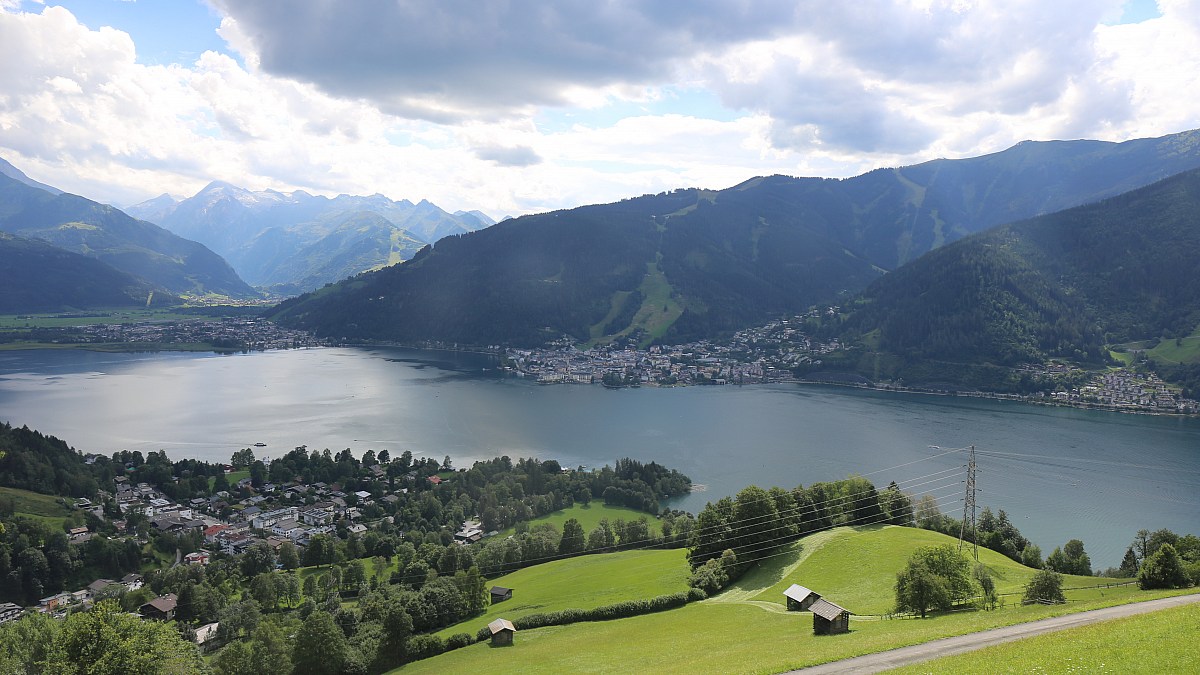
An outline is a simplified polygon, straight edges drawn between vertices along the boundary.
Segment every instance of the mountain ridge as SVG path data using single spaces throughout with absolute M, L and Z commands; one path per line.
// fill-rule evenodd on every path
M 0 230 L 28 238 L 37 238 L 64 249 L 103 261 L 115 268 L 146 280 L 172 293 L 202 295 L 213 293 L 234 298 L 252 298 L 258 294 L 243 282 L 222 258 L 201 244 L 183 238 L 149 222 L 136 220 L 118 209 L 67 193 L 54 194 L 5 175 L 0 177 Z
M 938 372 L 929 363 L 987 364 L 1008 367 L 1060 358 L 1075 363 L 1103 364 L 1110 359 L 1106 348 L 1115 343 L 1191 333 L 1200 323 L 1200 170 L 1192 170 L 1105 200 L 997 227 L 943 247 L 874 282 L 852 303 L 841 330 L 846 340 L 860 341 L 868 335 L 882 361 L 868 355 L 875 367 L 884 362 L 884 376 L 912 380 Z
M 492 225 L 492 220 L 481 212 L 450 214 L 424 199 L 415 204 L 407 199 L 395 201 L 379 193 L 368 196 L 341 194 L 332 198 L 310 194 L 301 190 L 282 192 L 270 189 L 255 192 L 216 179 L 192 196 L 163 209 L 161 197 L 129 207 L 131 212 L 148 218 L 155 215 L 160 225 L 180 235 L 200 241 L 225 257 L 251 285 L 305 291 L 365 271 L 406 259 L 423 245 L 453 234 L 461 234 Z M 372 227 L 358 230 L 356 242 L 347 241 L 355 223 L 368 211 L 379 217 Z M 346 247 L 357 249 L 356 264 L 346 265 Z
M 535 345 L 567 335 L 577 343 L 632 338 L 642 344 L 714 337 L 819 303 L 844 301 L 886 271 L 978 231 L 1054 209 L 1090 202 L 1200 165 L 1200 130 L 1163 137 L 1116 143 L 1085 141 L 1027 142 L 1001 152 L 964 160 L 937 160 L 907 167 L 885 168 L 847 179 L 759 176 L 723 190 L 682 190 L 506 220 L 479 232 L 445 239 L 400 267 L 367 274 L 282 305 L 273 313 L 283 322 L 331 336 L 383 340 Z

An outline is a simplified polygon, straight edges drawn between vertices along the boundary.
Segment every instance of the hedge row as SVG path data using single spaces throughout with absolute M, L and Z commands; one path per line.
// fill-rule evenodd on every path
M 585 610 L 572 608 L 547 613 L 533 614 L 513 620 L 514 627 L 519 630 L 525 630 L 549 626 L 565 625 L 585 621 L 603 621 L 637 616 L 681 607 L 692 601 L 704 600 L 708 595 L 702 590 L 694 587 L 688 591 L 659 596 L 649 599 L 632 600 Z M 490 630 L 485 626 L 478 631 L 476 638 L 479 642 L 490 638 Z

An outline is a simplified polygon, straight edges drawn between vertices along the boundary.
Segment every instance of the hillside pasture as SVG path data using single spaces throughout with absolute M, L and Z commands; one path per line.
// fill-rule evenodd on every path
M 607 505 L 597 499 L 587 504 L 576 504 L 569 508 L 553 512 L 528 521 L 530 527 L 545 523 L 554 524 L 561 533 L 564 522 L 573 517 L 581 524 L 586 537 L 604 518 L 613 524 L 618 518 L 628 522 L 646 518 L 651 535 L 659 535 L 660 528 L 654 515 L 627 507 Z M 515 534 L 515 526 L 499 533 L 500 538 Z
M 893 611 L 895 578 L 916 549 L 924 546 L 957 545 L 957 539 L 936 532 L 913 528 L 874 525 L 854 528 L 843 527 L 809 536 L 798 542 L 787 552 L 766 560 L 730 589 L 734 593 L 750 591 L 747 599 L 784 604 L 783 591 L 793 583 L 803 585 L 857 614 L 881 615 Z M 998 594 L 1018 594 L 1010 602 L 1018 601 L 1025 584 L 1037 572 L 996 552 L 979 547 L 979 558 L 994 580 Z M 1064 588 L 1091 587 L 1106 581 L 1092 577 L 1065 576 Z
M 390 671 L 402 675 L 451 672 L 522 673 L 600 673 L 633 672 L 676 673 L 773 673 L 934 640 L 1053 616 L 1187 592 L 1183 591 L 1145 592 L 1125 586 L 1100 599 L 1052 606 L 1037 605 L 1012 607 L 992 612 L 958 612 L 925 619 L 851 620 L 851 633 L 835 636 L 813 636 L 811 613 L 766 611 L 751 604 L 700 602 L 675 610 L 611 621 L 581 623 L 516 632 L 513 647 L 493 648 L 482 642 Z M 1176 668 L 1158 672 L 1179 672 Z
M 857 528 L 841 528 L 808 536 L 767 561 L 717 596 L 679 609 L 613 621 L 579 623 L 517 632 L 514 647 L 495 649 L 479 643 L 391 671 L 397 673 L 480 672 L 498 673 L 621 672 L 691 673 L 700 672 L 747 673 L 777 672 L 1052 616 L 1190 592 L 1185 590 L 1144 592 L 1132 585 L 1067 592 L 1068 604 L 1023 606 L 1013 596 L 997 611 L 966 610 L 932 615 L 929 619 L 853 617 L 849 635 L 814 637 L 811 612 L 785 612 L 781 591 L 792 583 L 801 583 L 858 612 L 883 614 L 892 607 L 895 576 L 916 547 L 956 542 L 953 538 L 929 531 L 891 526 L 869 526 Z M 1035 571 L 980 548 L 980 560 L 990 568 L 1001 592 L 1017 592 Z M 524 596 L 515 575 L 549 568 L 549 564 L 523 570 L 493 583 L 515 589 L 514 600 L 499 604 L 500 609 Z M 506 613 L 489 611 L 488 615 L 441 632 L 442 636 L 465 631 L 464 624 L 477 628 Z M 1095 586 L 1105 580 L 1089 577 L 1065 577 L 1065 588 Z M 599 557 L 615 563 L 625 553 Z M 574 605 L 557 597 L 555 608 Z
M 465 632 L 474 635 L 477 630 L 498 617 L 512 620 L 533 614 L 569 609 L 591 609 L 630 600 L 643 599 L 686 591 L 689 570 L 683 549 L 668 550 L 642 550 L 580 556 L 536 565 L 488 581 L 487 587 L 499 586 L 515 590 L 512 599 L 488 607 L 484 614 L 441 630 L 438 634 L 444 638 L 455 633 Z
M 15 515 L 42 521 L 55 528 L 61 528 L 65 519 L 70 513 L 70 509 L 59 502 L 59 497 L 34 492 L 10 487 L 0 487 L 0 502 L 6 510 L 10 510 Z

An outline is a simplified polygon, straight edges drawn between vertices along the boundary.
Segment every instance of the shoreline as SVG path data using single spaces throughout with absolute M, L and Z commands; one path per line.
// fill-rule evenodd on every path
M 221 349 L 214 346 L 192 343 L 8 343 L 0 344 L 0 351 L 79 350 L 101 353 L 145 353 L 166 352 L 211 353 L 219 355 L 273 351 L 283 349 L 309 349 L 331 347 L 362 348 L 393 348 L 469 354 L 502 357 L 504 353 L 475 347 L 471 348 L 409 344 L 396 342 L 349 342 L 311 346 L 232 349 Z M 1163 417 L 1194 418 L 1200 417 L 1200 413 L 1187 413 L 1120 407 L 1097 403 L 1042 400 L 1016 394 L 980 391 L 945 391 L 887 385 L 792 378 L 776 382 L 756 382 L 747 384 L 793 384 L 814 385 L 931 396 L 972 398 L 1009 401 L 1041 406 Z M 744 386 L 748 383 L 732 383 L 723 385 L 675 383 L 667 385 L 653 382 L 644 382 L 637 385 L 603 386 L 612 390 L 643 387 L 664 388 L 703 386 Z M 593 387 L 597 382 L 538 382 L 542 385 L 583 384 Z M 500 368 L 516 377 L 524 379 L 529 376 L 517 369 Z
M 1014 394 L 1005 394 L 997 392 L 971 391 L 952 392 L 872 384 L 856 384 L 852 383 L 797 379 L 792 382 L 799 384 L 841 387 L 877 391 L 887 393 L 902 393 L 931 396 L 974 398 L 1009 401 L 1047 407 L 1053 407 L 1154 416 L 1186 418 L 1200 417 L 1200 413 L 1165 412 L 1154 410 L 1144 410 L 1110 406 L 1104 404 L 1038 400 Z

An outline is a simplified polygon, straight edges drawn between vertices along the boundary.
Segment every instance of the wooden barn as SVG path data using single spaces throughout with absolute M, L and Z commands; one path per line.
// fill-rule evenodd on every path
M 488 628 L 491 634 L 491 646 L 512 646 L 515 632 L 515 626 L 508 620 L 500 618 L 489 623 Z
M 817 635 L 829 635 L 849 632 L 849 611 L 837 605 L 822 598 L 814 602 L 809 608 L 813 615 L 813 632 Z
M 495 586 L 490 589 L 490 594 L 491 604 L 493 604 L 512 599 L 513 589 L 497 586 Z
M 813 603 L 820 599 L 821 596 L 808 588 L 794 584 L 784 591 L 788 611 L 807 611 Z

